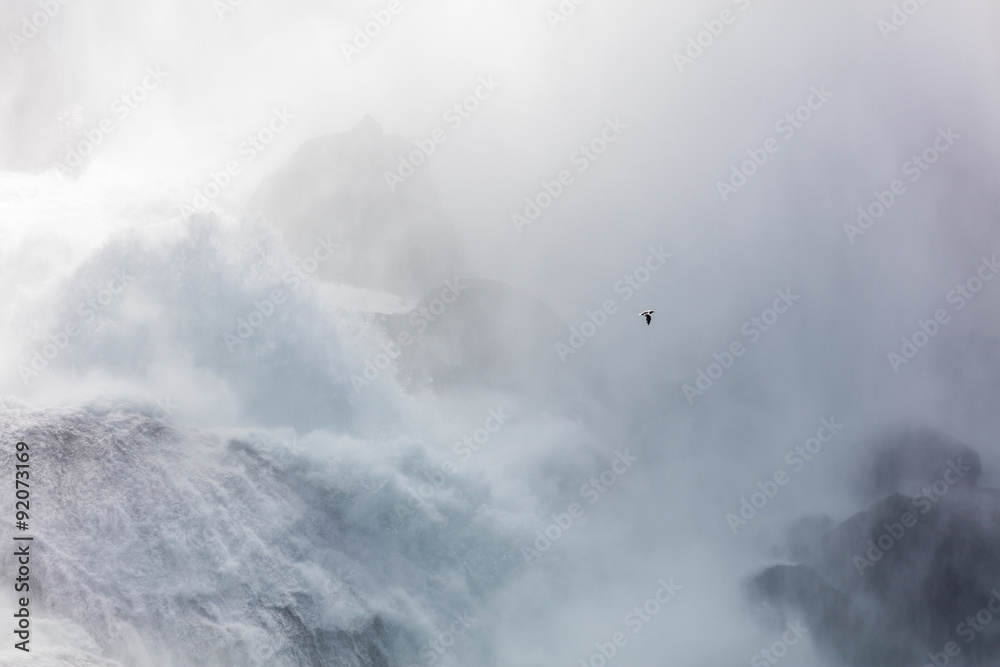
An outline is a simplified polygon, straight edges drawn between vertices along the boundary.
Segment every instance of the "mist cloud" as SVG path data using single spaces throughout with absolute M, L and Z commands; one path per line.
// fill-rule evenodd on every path
M 0 342 L 0 418 L 6 443 L 31 442 L 38 479 L 36 634 L 39 664 L 693 664 L 756 663 L 890 665 L 995 661 L 998 624 L 976 620 L 995 596 L 998 350 L 996 274 L 998 191 L 998 8 L 985 0 L 819 4 L 746 0 L 680 3 L 378 1 L 332 6 L 319 2 L 113 3 L 12 0 L 0 8 Z M 14 609 L 11 557 L 2 560 L 4 603 Z

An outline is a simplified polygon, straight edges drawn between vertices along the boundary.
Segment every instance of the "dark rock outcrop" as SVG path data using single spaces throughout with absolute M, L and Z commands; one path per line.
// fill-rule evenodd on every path
M 889 667 L 925 664 L 930 652 L 940 653 L 948 642 L 955 642 L 960 652 L 950 664 L 995 664 L 1000 657 L 1000 614 L 990 613 L 990 624 L 974 617 L 991 602 L 1000 610 L 1000 491 L 974 487 L 980 472 L 978 453 L 963 444 L 927 430 L 899 431 L 876 446 L 872 483 L 887 494 L 871 506 L 809 540 L 825 523 L 822 519 L 800 523 L 790 541 L 789 554 L 795 565 L 777 565 L 754 577 L 749 586 L 751 597 L 757 602 L 806 620 L 817 646 L 846 664 L 870 667 Z M 918 485 L 914 496 L 896 491 Z

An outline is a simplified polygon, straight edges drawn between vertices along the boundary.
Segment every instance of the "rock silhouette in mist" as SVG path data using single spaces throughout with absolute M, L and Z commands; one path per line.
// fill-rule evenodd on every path
M 929 429 L 899 429 L 876 443 L 868 488 L 887 494 L 869 507 L 805 543 L 800 539 L 824 524 L 817 519 L 792 535 L 790 556 L 795 565 L 776 565 L 753 578 L 748 588 L 754 600 L 806 621 L 816 646 L 850 666 L 885 667 L 927 664 L 929 653 L 941 653 L 948 642 L 956 642 L 960 656 L 950 658 L 952 664 L 994 664 L 1000 655 L 1000 614 L 992 614 L 992 623 L 984 624 L 974 618 L 991 600 L 995 609 L 1000 606 L 1000 491 L 975 486 L 981 470 L 978 453 L 962 443 Z
M 390 292 L 409 298 L 418 298 L 462 269 L 460 244 L 456 233 L 421 167 L 403 183 L 391 190 L 384 173 L 397 169 L 399 157 L 415 150 L 413 143 L 383 135 L 381 126 L 367 116 L 351 131 L 314 138 L 302 144 L 285 164 L 264 180 L 248 204 L 248 212 L 262 212 L 270 223 L 282 231 L 292 251 L 303 258 L 312 255 L 319 237 L 341 244 L 333 258 L 319 263 L 318 275 L 325 280 L 339 280 L 355 286 Z
M 460 240 L 442 207 L 424 166 L 391 190 L 384 175 L 397 169 L 400 157 L 416 150 L 414 143 L 383 135 L 380 125 L 368 116 L 350 131 L 315 138 L 305 142 L 283 166 L 266 178 L 248 204 L 249 213 L 262 212 L 270 224 L 279 229 L 291 250 L 302 258 L 312 255 L 319 237 L 340 245 L 332 258 L 318 263 L 319 278 L 419 300 L 409 313 L 376 316 L 391 341 L 397 341 L 401 333 L 409 334 L 412 344 L 402 347 L 396 363 L 402 385 L 411 389 L 431 386 L 437 390 L 475 387 L 513 392 L 532 397 L 579 396 L 580 372 L 593 366 L 587 362 L 593 351 L 584 347 L 567 365 L 560 362 L 554 343 L 566 341 L 569 327 L 549 307 L 527 291 L 498 281 L 472 278 L 466 264 Z M 468 286 L 442 300 L 449 283 Z
M 875 460 L 863 491 L 876 498 L 895 491 L 913 496 L 942 477 L 949 461 L 961 458 L 964 464 L 971 467 L 955 485 L 970 489 L 975 486 L 981 472 L 981 466 L 978 453 L 960 441 L 930 429 L 912 428 L 897 428 L 882 434 L 874 444 Z
M 567 326 L 548 306 L 528 292 L 494 280 L 465 279 L 460 282 L 466 286 L 451 305 L 440 302 L 441 289 L 431 290 L 410 313 L 385 316 L 384 323 L 390 338 L 396 341 L 401 333 L 410 333 L 414 342 L 402 351 L 399 361 L 400 374 L 418 386 L 431 380 L 436 388 L 483 387 L 529 394 L 551 394 L 555 383 L 565 378 L 567 370 L 556 355 L 554 343 L 566 337 Z

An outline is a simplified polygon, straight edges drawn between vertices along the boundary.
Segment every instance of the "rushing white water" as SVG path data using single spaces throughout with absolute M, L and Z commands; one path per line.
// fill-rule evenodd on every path
M 552 492 L 515 482 L 494 462 L 497 450 L 517 450 L 528 433 L 542 451 L 524 453 L 539 466 L 561 442 L 588 439 L 585 428 L 565 418 L 540 415 L 510 394 L 491 392 L 404 395 L 392 369 L 373 384 L 352 386 L 348 376 L 365 377 L 361 360 L 383 335 L 372 315 L 413 308 L 396 296 L 313 279 L 303 283 L 281 280 L 294 260 L 274 229 L 258 218 L 225 223 L 215 218 L 155 221 L 116 235 L 114 219 L 106 222 L 110 238 L 70 244 L 51 207 L 32 209 L 30 196 L 63 204 L 83 189 L 48 178 L 4 178 L 5 195 L 22 206 L 23 224 L 8 240 L 6 334 L 11 352 L 8 370 L 22 381 L 18 393 L 43 397 L 36 406 L 8 396 L 2 418 L 4 434 L 31 443 L 36 561 L 39 651 L 78 664 L 97 647 L 124 664 L 398 664 L 451 622 L 452 615 L 479 612 L 493 589 L 524 563 L 517 546 L 530 534 L 540 501 Z M 485 444 L 455 452 L 453 442 L 482 428 L 485 419 L 494 432 Z M 257 325 L 246 339 L 239 334 L 240 320 Z M 25 274 L 33 266 L 52 276 L 44 281 Z M 481 619 L 468 635 L 485 634 Z M 30 334 L 19 331 L 18 322 L 34 325 Z

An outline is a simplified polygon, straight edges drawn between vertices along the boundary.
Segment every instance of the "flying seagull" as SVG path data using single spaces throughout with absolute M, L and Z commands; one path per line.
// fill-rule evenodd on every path
M 643 316 L 647 319 L 646 320 L 648 326 L 651 322 L 651 315 L 652 315 L 654 311 L 652 310 L 648 310 L 643 312 L 641 312 L 639 316 Z

